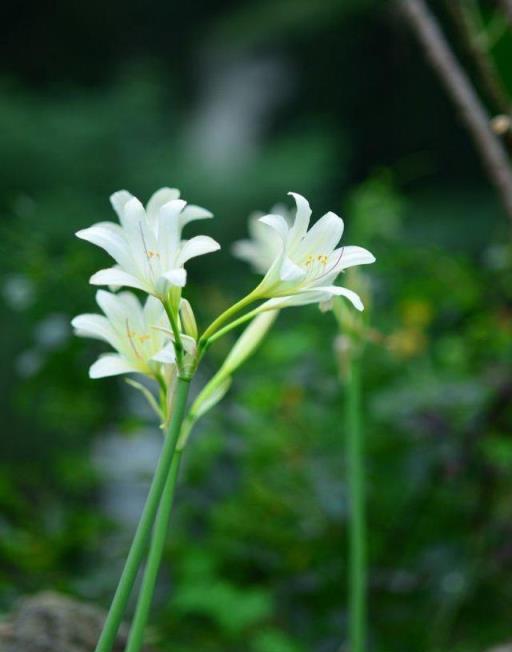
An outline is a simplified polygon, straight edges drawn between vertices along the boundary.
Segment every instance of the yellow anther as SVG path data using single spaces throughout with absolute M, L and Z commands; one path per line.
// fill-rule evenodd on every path
M 313 260 L 313 256 L 309 255 L 308 255 L 305 262 L 306 266 L 308 266 L 312 264 L 314 259 Z
M 150 339 L 150 336 L 147 334 L 143 334 L 137 336 L 140 343 L 143 343 L 149 339 Z
M 159 253 L 151 250 L 148 250 L 147 253 L 148 258 L 150 259 L 154 257 L 159 257 L 160 255 Z
M 323 265 L 326 265 L 328 261 L 328 257 L 325 255 L 318 255 L 317 258 L 319 262 Z

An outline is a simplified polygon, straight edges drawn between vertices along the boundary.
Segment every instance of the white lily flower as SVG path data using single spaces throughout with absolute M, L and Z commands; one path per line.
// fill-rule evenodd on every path
M 75 330 L 75 335 L 103 340 L 110 344 L 117 352 L 102 355 L 90 368 L 89 375 L 92 379 L 132 372 L 144 374 L 153 377 L 160 373 L 166 375 L 175 362 L 175 352 L 166 332 L 171 327 L 161 301 L 150 295 L 143 306 L 132 292 L 121 292 L 114 294 L 100 289 L 96 295 L 97 303 L 105 314 L 83 314 L 74 318 L 71 323 Z
M 266 310 L 328 301 L 332 296 L 345 296 L 359 311 L 364 308 L 360 298 L 354 291 L 333 284 L 341 271 L 357 265 L 374 263 L 375 258 L 370 252 L 360 246 L 347 246 L 337 247 L 344 230 L 343 220 L 332 212 L 325 213 L 308 231 L 311 214 L 309 203 L 304 197 L 296 193 L 288 193 L 294 197 L 296 204 L 296 214 L 293 222 L 277 212 L 261 217 L 256 228 L 254 221 L 251 229 L 254 240 L 238 242 L 235 246 L 235 254 L 248 261 L 265 276 L 253 295 L 269 299 L 259 309 Z
M 125 190 L 118 191 L 111 196 L 111 203 L 121 223 L 102 222 L 77 232 L 77 236 L 102 248 L 110 254 L 117 264 L 113 267 L 101 270 L 91 277 L 90 282 L 95 285 L 126 286 L 142 290 L 165 300 L 170 287 L 183 287 L 186 283 L 185 263 L 192 258 L 218 250 L 221 246 L 209 236 L 200 235 L 187 240 L 181 240 L 182 229 L 190 221 L 213 217 L 210 212 L 198 206 L 188 205 L 180 198 L 178 189 L 162 188 L 152 195 L 145 209 L 138 199 Z

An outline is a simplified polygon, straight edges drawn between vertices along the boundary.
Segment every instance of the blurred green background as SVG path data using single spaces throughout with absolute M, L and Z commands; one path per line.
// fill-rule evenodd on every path
M 390 3 L 355 0 L 268 0 L 179 3 L 94 1 L 4 6 L 0 52 L 0 243 L 1 297 L 0 397 L 2 420 L 0 479 L 0 608 L 7 612 L 20 595 L 51 588 L 106 606 L 116 583 L 159 447 L 158 424 L 123 380 L 90 381 L 86 370 L 104 346 L 72 337 L 69 321 L 77 313 L 94 311 L 94 291 L 86 279 L 109 259 L 101 251 L 73 237 L 75 230 L 113 217 L 108 194 L 123 187 L 145 200 L 160 185 L 177 186 L 188 201 L 209 207 L 217 217 L 199 228 L 222 242 L 223 250 L 190 264 L 188 294 L 203 324 L 256 283 L 250 269 L 230 256 L 230 244 L 246 234 L 246 217 L 255 209 L 268 210 L 292 189 L 309 197 L 316 217 L 332 209 L 346 220 L 345 243 L 363 245 L 376 254 L 377 264 L 363 270 L 372 290 L 371 323 L 378 335 L 364 356 L 370 572 L 370 634 L 372 649 L 382 652 L 439 651 L 479 652 L 512 636 L 512 441 L 511 437 L 512 271 L 509 225 L 463 127 L 413 37 Z M 347 632 L 346 557 L 347 501 L 342 392 L 334 358 L 335 320 L 313 306 L 284 312 L 259 352 L 238 375 L 228 397 L 201 422 L 188 448 L 150 632 L 151 641 L 175 652 L 341 652 Z M 512 32 L 494 49 L 497 63 L 512 93 Z M 197 381 L 198 388 L 219 365 L 231 342 L 223 340 L 212 352 Z

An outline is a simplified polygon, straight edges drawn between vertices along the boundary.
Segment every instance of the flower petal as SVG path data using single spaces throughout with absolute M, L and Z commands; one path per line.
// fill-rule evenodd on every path
M 119 264 L 128 269 L 134 265 L 131 258 L 127 242 L 120 226 L 111 222 L 102 222 L 76 232 L 76 236 L 81 239 L 85 240 L 102 248 Z
M 261 312 L 273 309 L 280 309 L 295 306 L 307 305 L 313 303 L 319 303 L 327 300 L 333 296 L 343 296 L 350 300 L 357 310 L 362 311 L 364 307 L 360 297 L 354 292 L 346 288 L 335 286 L 322 287 L 306 289 L 297 294 L 288 296 L 270 299 L 262 304 L 258 307 L 258 312 Z
M 370 264 L 376 261 L 375 256 L 367 250 L 358 246 L 345 246 L 334 251 L 332 255 L 333 259 L 337 253 L 339 259 L 336 265 L 336 270 L 340 271 L 357 265 Z
M 155 192 L 150 198 L 146 206 L 146 214 L 149 221 L 152 225 L 156 225 L 160 209 L 163 205 L 180 197 L 180 191 L 175 188 L 163 187 Z
M 296 212 L 296 216 L 293 225 L 290 230 L 289 247 L 295 247 L 305 235 L 309 226 L 311 214 L 311 209 L 309 203 L 302 195 L 292 192 L 287 193 L 294 198 L 297 207 Z
M 152 293 L 153 289 L 146 284 L 140 281 L 132 275 L 127 273 L 120 269 L 116 268 L 106 268 L 98 271 L 90 277 L 89 282 L 94 285 L 107 285 L 132 287 Z
M 89 377 L 94 379 L 117 375 L 125 373 L 137 372 L 138 370 L 122 357 L 117 354 L 105 354 L 98 358 L 98 360 L 89 368 Z
M 173 344 L 170 342 L 156 354 L 152 358 L 152 360 L 163 363 L 168 364 L 172 364 L 175 362 L 176 358 L 175 350 Z
M 125 203 L 123 215 L 121 219 L 126 238 L 131 250 L 133 258 L 139 270 L 149 270 L 151 276 L 151 255 L 158 252 L 158 247 L 155 235 L 148 222 L 145 210 L 141 202 L 137 198 L 133 197 Z
M 101 340 L 106 342 L 115 347 L 117 338 L 113 329 L 107 318 L 102 315 L 96 314 L 83 314 L 75 317 L 71 322 L 72 327 L 75 329 L 75 334 L 82 337 L 87 337 Z
M 203 235 L 199 235 L 190 239 L 183 244 L 177 260 L 177 264 L 182 265 L 190 259 L 198 256 L 216 251 L 220 249 L 220 245 L 211 237 Z
M 332 253 L 342 236 L 344 228 L 343 220 L 333 212 L 328 212 L 316 222 L 306 235 L 298 247 L 296 256 L 300 258 L 307 256 L 327 255 L 328 256 Z
M 206 209 L 195 205 L 187 205 L 180 215 L 180 223 L 182 228 L 187 224 L 192 221 L 204 219 L 208 219 L 213 217 L 212 213 Z
M 280 279 L 283 281 L 287 281 L 291 282 L 300 280 L 304 278 L 307 272 L 302 268 L 294 263 L 292 260 L 285 256 L 281 264 L 280 273 Z
M 124 211 L 125 204 L 134 196 L 126 190 L 121 190 L 114 193 L 110 196 L 110 201 L 113 208 L 117 214 L 121 223 L 122 217 Z
M 129 319 L 132 321 L 136 320 L 138 324 L 142 323 L 142 309 L 139 300 L 130 292 L 121 292 L 116 294 L 102 290 L 98 290 L 96 294 L 96 301 L 113 327 L 118 330 L 124 329 L 126 320 Z
M 175 266 L 181 237 L 180 213 L 186 207 L 186 202 L 180 199 L 176 199 L 168 202 L 162 206 L 159 212 L 157 227 L 158 241 L 158 249 L 161 265 L 164 270 Z
M 168 319 L 163 306 L 160 300 L 153 296 L 149 296 L 146 301 L 143 308 L 143 317 L 145 324 L 151 327 L 155 326 L 159 326 L 163 324 L 167 327 L 169 324 Z
M 173 269 L 166 272 L 162 275 L 164 278 L 171 282 L 172 285 L 179 287 L 184 287 L 186 284 L 187 274 L 185 269 L 181 268 Z
M 288 224 L 283 216 L 276 214 L 269 214 L 259 218 L 260 222 L 269 226 L 275 230 L 279 235 L 284 243 L 288 237 L 289 229 L 290 231 Z
M 364 306 L 362 301 L 358 294 L 351 290 L 347 288 L 338 286 L 326 286 L 324 287 L 320 287 L 314 288 L 310 291 L 311 293 L 318 292 L 324 293 L 327 297 L 332 296 L 343 296 L 349 300 L 354 306 L 357 310 L 362 311 L 364 310 Z

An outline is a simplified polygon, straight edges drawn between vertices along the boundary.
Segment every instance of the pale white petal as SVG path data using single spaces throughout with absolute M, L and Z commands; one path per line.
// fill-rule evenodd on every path
M 127 242 L 120 226 L 111 222 L 101 222 L 83 230 L 79 230 L 75 235 L 79 238 L 85 240 L 102 248 L 119 264 L 128 269 L 133 265 Z
M 291 282 L 300 280 L 304 278 L 306 274 L 306 271 L 291 260 L 285 256 L 281 264 L 280 273 L 280 279 L 283 281 L 289 281 Z
M 245 239 L 234 242 L 231 248 L 233 255 L 241 259 L 251 263 L 252 265 L 257 266 L 258 260 L 258 248 L 257 244 L 253 241 L 248 239 Z
M 160 300 L 153 296 L 149 296 L 144 304 L 143 315 L 144 322 L 149 326 L 153 326 L 160 325 L 161 321 L 168 325 L 168 320 L 163 306 Z
M 319 293 L 324 293 L 327 297 L 332 296 L 343 296 L 349 300 L 354 306 L 357 310 L 362 311 L 364 310 L 364 306 L 362 301 L 358 294 L 351 290 L 347 288 L 338 286 L 327 286 L 323 287 L 319 287 L 315 288 L 310 291 L 312 293 L 321 292 Z
M 125 312 L 132 318 L 137 318 L 142 324 L 143 320 L 143 311 L 141 303 L 136 295 L 129 291 L 122 291 L 124 292 L 119 292 L 115 295 L 120 303 L 124 308 Z
M 124 335 L 128 321 L 133 328 L 144 330 L 144 321 L 142 307 L 139 300 L 133 293 L 125 291 L 114 294 L 100 289 L 96 294 L 96 298 L 97 302 L 107 317 L 115 331 Z
M 96 294 L 96 301 L 111 323 L 117 325 L 121 325 L 123 324 L 128 312 L 125 304 L 120 300 L 119 295 L 103 290 L 98 290 Z
M 126 203 L 134 196 L 126 190 L 121 190 L 114 193 L 110 196 L 110 200 L 111 204 L 118 216 L 121 222 L 124 209 Z
M 212 218 L 213 214 L 208 210 L 199 206 L 193 205 L 187 205 L 181 213 L 180 216 L 180 223 L 182 228 L 188 223 L 192 221 Z
M 144 207 L 138 198 L 131 196 L 124 204 L 120 217 L 121 223 L 123 227 L 129 230 L 134 228 L 137 229 L 140 222 L 146 222 L 146 215 Z
M 152 292 L 152 288 L 148 284 L 140 282 L 140 280 L 118 268 L 107 268 L 99 271 L 92 275 L 88 282 L 94 285 L 107 285 L 131 287 L 149 292 Z
M 275 309 L 281 309 L 289 307 L 305 305 L 327 301 L 333 296 L 343 296 L 350 300 L 356 309 L 362 311 L 364 307 L 360 297 L 354 292 L 346 288 L 335 286 L 326 286 L 301 290 L 299 293 L 288 296 L 270 299 L 259 306 L 258 311 L 259 312 Z
M 177 265 L 176 260 L 178 253 L 181 236 L 181 228 L 179 215 L 186 205 L 185 201 L 178 199 L 167 202 L 160 208 L 158 219 L 158 249 L 161 265 L 164 270 Z
M 332 212 L 328 212 L 314 224 L 297 248 L 297 256 L 301 258 L 309 255 L 313 256 L 322 255 L 322 256 L 331 254 L 342 237 L 344 226 L 343 219 Z
M 211 237 L 203 235 L 199 235 L 190 239 L 183 244 L 177 260 L 177 265 L 182 265 L 190 259 L 198 256 L 216 251 L 220 249 L 220 245 Z
M 150 226 L 146 216 L 145 210 L 141 202 L 137 198 L 133 197 L 125 204 L 122 220 L 122 224 L 126 234 L 126 237 L 131 249 L 132 255 L 139 270 L 150 278 L 154 275 L 155 255 L 158 251 L 157 241 L 154 233 Z
M 308 201 L 302 195 L 292 192 L 287 193 L 294 198 L 297 207 L 295 220 L 290 230 L 289 245 L 291 248 L 296 246 L 306 233 L 308 228 L 311 215 L 311 209 Z
M 269 226 L 275 230 L 279 235 L 284 243 L 288 237 L 289 229 L 288 224 L 283 216 L 276 214 L 271 214 L 258 218 L 260 222 Z
M 186 285 L 187 273 L 182 267 L 178 269 L 173 269 L 165 272 L 162 276 L 169 281 L 173 285 L 179 287 L 183 287 Z
M 138 372 L 137 368 L 133 366 L 126 360 L 118 354 L 104 354 L 89 368 L 89 377 L 94 379 L 117 375 L 125 373 Z
M 84 337 L 88 337 L 105 341 L 113 346 L 116 344 L 116 337 L 115 332 L 112 327 L 107 318 L 98 314 L 83 314 L 75 317 L 71 322 L 71 324 L 75 330 L 75 334 Z
M 155 225 L 159 214 L 160 208 L 165 204 L 180 197 L 180 192 L 178 189 L 174 188 L 163 187 L 154 193 L 149 200 L 146 206 L 146 212 L 148 219 L 152 225 Z
M 336 261 L 336 269 L 340 271 L 357 265 L 370 264 L 375 262 L 375 256 L 367 250 L 358 246 L 346 246 L 338 249 L 332 254 L 333 259 L 338 254 Z
M 268 270 L 267 260 L 256 243 L 251 240 L 245 239 L 233 243 L 231 250 L 234 256 L 251 264 L 255 272 L 263 274 Z
M 176 361 L 176 356 L 173 344 L 169 343 L 151 358 L 152 360 L 163 363 L 168 364 L 172 364 Z

